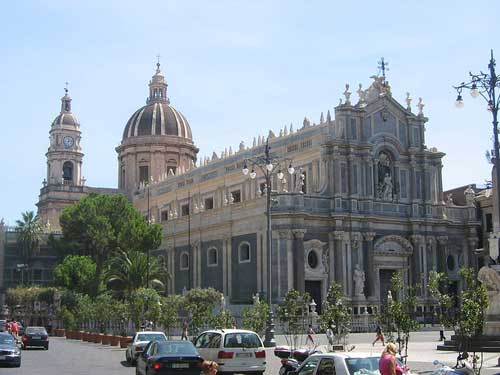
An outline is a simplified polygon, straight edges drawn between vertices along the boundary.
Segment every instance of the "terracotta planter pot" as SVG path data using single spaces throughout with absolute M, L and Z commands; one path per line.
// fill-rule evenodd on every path
M 88 333 L 84 331 L 81 333 L 81 339 L 82 341 L 86 341 L 86 338 Z
M 73 331 L 69 330 L 66 330 L 65 335 L 66 333 L 66 339 L 71 339 L 73 335 Z
M 110 343 L 110 337 L 112 336 L 105 334 L 103 334 L 101 343 L 103 344 L 101 345 L 109 345 Z
M 58 337 L 64 337 L 65 335 L 65 330 L 63 329 L 58 328 L 60 329 L 55 329 L 55 335 Z
M 120 348 L 127 348 L 129 340 L 130 340 L 133 338 L 129 336 L 120 336 Z
M 92 342 L 100 344 L 102 339 L 102 334 L 96 333 L 94 336 L 94 341 Z
M 95 340 L 95 335 L 97 334 L 93 333 L 89 333 L 89 338 L 88 342 L 89 342 L 93 343 Z
M 119 346 L 120 344 L 120 336 L 113 335 L 111 336 L 110 337 L 110 345 L 113 346 Z
M 72 339 L 79 340 L 81 340 L 82 332 L 80 331 L 75 331 L 73 335 Z

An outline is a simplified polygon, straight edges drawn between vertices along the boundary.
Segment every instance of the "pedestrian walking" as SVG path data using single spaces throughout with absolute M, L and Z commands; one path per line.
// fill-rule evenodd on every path
M 326 335 L 329 345 L 329 349 L 330 351 L 334 344 L 334 330 L 335 324 L 334 326 L 333 321 L 330 321 L 330 322 L 327 329 L 326 330 Z
M 384 335 L 382 329 L 380 325 L 377 325 L 375 333 L 376 333 L 376 337 L 374 341 L 372 342 L 372 346 L 374 346 L 376 342 L 380 340 L 382 343 L 382 345 L 385 345 L 385 340 Z
M 443 324 L 441 324 L 440 327 L 440 336 L 439 341 L 443 341 L 446 340 L 446 336 L 445 338 L 444 333 L 445 328 Z
M 6 326 L 6 331 L 10 333 L 12 333 L 12 323 L 10 319 L 7 319 Z
M 17 340 L 19 331 L 17 322 L 16 321 L 12 321 L 11 326 L 11 333 L 13 337 Z
M 183 324 L 182 331 L 181 340 L 188 340 L 188 327 L 189 325 L 186 319 L 185 321 L 184 319 Z
M 309 324 L 307 332 L 306 345 L 307 345 L 309 341 L 311 342 L 314 347 L 315 344 L 314 339 L 315 331 L 313 329 L 311 324 Z
M 381 358 L 379 362 L 379 371 L 381 375 L 403 375 L 403 369 L 399 365 L 396 360 L 395 356 L 397 352 L 396 344 L 392 343 L 388 343 L 383 352 L 382 353 Z

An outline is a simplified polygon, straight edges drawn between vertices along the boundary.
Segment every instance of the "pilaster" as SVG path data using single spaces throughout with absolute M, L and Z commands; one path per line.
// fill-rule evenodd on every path
M 437 268 L 438 272 L 446 272 L 446 255 L 447 247 L 446 247 L 448 240 L 448 236 L 439 236 L 435 239 L 437 239 Z
M 366 277 L 365 294 L 369 298 L 376 298 L 375 291 L 375 283 L 374 262 L 374 243 L 373 241 L 376 235 L 376 232 L 366 232 L 362 234 L 367 247 L 367 254 L 366 261 L 364 269 Z
M 294 288 L 302 293 L 305 291 L 305 276 L 304 253 L 304 243 L 303 241 L 306 230 L 304 229 L 293 229 L 292 233 L 294 240 L 293 239 L 294 257 Z

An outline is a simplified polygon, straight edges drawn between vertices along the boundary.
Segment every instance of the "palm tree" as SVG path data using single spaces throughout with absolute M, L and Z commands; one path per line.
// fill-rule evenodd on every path
M 117 256 L 112 258 L 105 273 L 105 280 L 113 289 L 124 292 L 129 296 L 133 291 L 143 287 L 147 287 L 148 255 L 138 251 L 133 251 L 126 252 L 120 249 Z M 149 286 L 158 289 L 164 288 L 165 284 L 164 280 L 168 274 L 155 257 L 149 258 Z
M 18 233 L 18 243 L 21 249 L 21 254 L 25 264 L 29 267 L 31 261 L 34 255 L 39 252 L 42 232 L 42 227 L 38 215 L 35 215 L 33 211 L 27 211 L 22 214 L 22 220 L 16 220 L 17 225 L 16 230 Z M 25 267 L 24 266 L 21 272 L 24 272 Z

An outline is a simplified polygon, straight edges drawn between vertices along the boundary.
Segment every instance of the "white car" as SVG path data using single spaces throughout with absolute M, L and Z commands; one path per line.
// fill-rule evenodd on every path
M 380 355 L 375 356 L 371 354 L 351 352 L 338 352 L 334 353 L 327 353 L 315 354 L 307 358 L 296 371 L 287 373 L 290 375 L 365 375 L 380 375 L 379 366 Z M 411 375 L 408 370 L 405 374 Z
M 261 339 L 257 333 L 251 331 L 236 329 L 226 329 L 222 330 L 214 330 L 206 331 L 199 335 L 194 342 L 196 348 L 203 359 L 217 362 L 219 366 L 218 371 L 222 373 L 240 373 L 256 375 L 262 375 L 266 368 L 266 353 Z
M 127 362 L 131 364 L 135 364 L 139 355 L 150 341 L 167 341 L 167 337 L 163 332 L 157 331 L 142 331 L 136 333 L 131 340 L 128 345 L 125 354 Z

